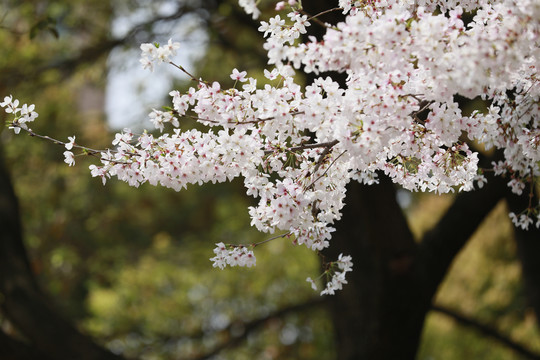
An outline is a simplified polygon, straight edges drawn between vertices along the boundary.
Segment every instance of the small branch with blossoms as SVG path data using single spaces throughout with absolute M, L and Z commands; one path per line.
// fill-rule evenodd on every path
M 286 233 L 259 242 L 247 245 L 241 245 L 225 244 L 222 242 L 216 244 L 216 248 L 214 250 L 215 256 L 209 260 L 213 262 L 213 267 L 217 267 L 223 270 L 227 265 L 232 267 L 237 266 L 244 267 L 250 267 L 256 265 L 256 258 L 253 251 L 254 248 L 265 243 L 278 239 L 287 237 L 291 235 L 290 233 Z
M 270 117 L 251 120 L 231 120 L 226 122 L 226 124 L 235 125 L 246 125 L 262 123 L 263 122 L 275 120 L 277 118 L 274 116 Z M 197 121 L 203 123 L 222 124 L 222 122 L 206 118 L 202 118 L 192 115 L 188 114 L 184 114 L 183 116 Z M 288 114 L 292 116 L 302 114 L 302 112 L 292 112 Z M 180 115 L 173 110 L 172 109 L 172 113 L 176 115 Z M 314 146 L 317 147 L 319 146 Z
M 335 8 L 329 9 L 321 12 L 315 15 L 310 15 L 301 9 L 299 10 L 303 15 L 308 16 L 307 21 L 312 21 L 316 23 L 322 27 L 328 29 L 333 27 L 326 23 L 325 23 L 318 18 L 326 14 L 338 11 L 342 11 L 343 9 L 344 8 L 337 7 Z
M 64 146 L 66 150 L 63 154 L 65 158 L 65 162 L 70 166 L 75 166 L 75 161 L 74 156 L 77 156 L 70 151 L 75 148 L 83 151 L 82 155 L 92 156 L 97 157 L 98 155 L 105 154 L 112 151 L 110 150 L 98 150 L 83 146 L 75 143 L 76 136 L 68 137 L 69 142 L 64 142 L 46 135 L 37 134 L 31 129 L 26 126 L 22 126 L 20 119 L 17 119 L 12 122 L 8 122 L 8 127 L 13 130 L 17 134 L 22 130 L 32 137 L 40 138 L 51 142 L 58 145 Z M 105 161 L 109 161 L 116 164 L 129 164 L 129 162 L 122 161 L 116 160 L 108 160 L 102 157 L 98 157 Z M 8 98 L 7 96 L 5 100 Z
M 215 256 L 210 259 L 213 263 L 213 267 L 223 269 L 227 266 L 251 267 L 256 265 L 256 258 L 253 251 L 255 247 L 274 240 L 291 236 L 291 233 L 285 233 L 262 241 L 257 243 L 246 245 L 240 245 L 224 244 L 223 242 L 217 243 L 214 250 Z M 325 279 L 325 286 L 319 295 L 334 295 L 336 291 L 341 290 L 344 284 L 347 284 L 345 277 L 348 272 L 352 271 L 353 264 L 351 256 L 345 256 L 341 253 L 336 261 L 329 262 L 325 262 L 324 257 L 319 253 L 323 260 L 323 266 L 325 270 L 319 277 L 314 280 L 310 277 L 305 280 L 310 283 L 313 290 L 318 290 L 317 280 Z
M 275 149 L 269 150 L 265 150 L 265 154 L 270 154 L 276 152 L 282 151 L 291 152 L 295 152 L 304 150 L 309 149 L 324 148 L 324 152 L 321 155 L 321 160 L 323 155 L 327 155 L 331 148 L 339 142 L 338 140 L 332 140 L 334 141 L 319 143 L 309 143 L 291 147 L 285 148 L 283 149 L 279 147 L 275 147 Z
M 147 43 L 141 44 L 140 48 L 142 52 L 140 62 L 144 69 L 148 69 L 153 72 L 154 63 L 158 62 L 163 63 L 170 63 L 170 57 L 177 55 L 177 50 L 181 45 L 177 42 L 172 42 L 172 39 L 169 39 L 167 44 L 162 46 L 158 43 Z M 179 69 L 184 72 L 194 80 L 197 81 L 194 77 L 189 74 L 182 68 Z
M 8 122 L 8 127 L 13 130 L 18 135 L 21 129 L 28 129 L 27 123 L 32 122 L 38 117 L 38 113 L 34 111 L 36 105 L 32 104 L 30 105 L 24 104 L 20 107 L 18 107 L 20 103 L 18 99 L 13 99 L 12 95 L 4 97 L 4 101 L 0 103 L 0 106 L 5 108 L 5 112 L 9 114 L 13 114 L 14 118 L 12 122 Z
M 346 150 L 341 153 L 334 159 L 332 161 L 321 175 L 320 175 L 307 186 L 306 189 L 311 189 L 315 184 L 318 181 L 324 177 L 330 169 L 335 163 L 341 157 L 346 153 Z M 319 169 L 323 162 L 326 155 L 321 154 L 321 155 L 319 159 L 321 160 L 318 160 L 314 169 L 312 173 L 315 174 Z
M 334 295 L 336 291 L 341 290 L 344 284 L 347 284 L 345 277 L 348 272 L 352 271 L 353 264 L 351 256 L 340 254 L 337 261 L 330 262 L 325 264 L 325 271 L 317 278 L 313 280 L 310 276 L 305 280 L 310 283 L 313 290 L 318 290 L 317 279 L 326 278 L 326 283 L 325 288 L 321 291 L 320 295 Z
M 49 136 L 36 133 L 26 125 L 38 117 L 37 113 L 33 112 L 35 106 L 26 104 L 19 108 L 19 100 L 14 100 L 11 96 L 5 98 L 2 106 L 7 108 L 7 112 L 15 115 L 15 119 L 7 124 L 18 135 L 22 129 L 31 136 L 40 138 L 65 147 L 67 149 L 64 153 L 66 163 L 72 167 L 75 163 L 73 149 L 81 149 L 85 155 L 96 156 L 100 154 L 100 160 L 106 163 L 105 167 L 90 166 L 93 176 L 101 176 L 105 183 L 105 177 L 110 177 L 110 172 L 118 173 L 134 166 L 138 169 L 146 162 L 140 158 L 147 158 L 146 163 L 155 161 L 157 157 L 142 154 L 134 150 L 132 143 L 133 135 L 128 129 L 124 133 L 116 135 L 112 145 L 120 146 L 120 150 L 98 150 L 76 144 L 76 136 L 68 137 L 67 143 Z M 255 265 L 256 259 L 253 249 L 260 245 L 279 238 L 290 238 L 294 234 L 290 231 L 285 233 L 254 244 L 246 245 L 235 245 L 219 243 L 214 251 L 215 255 L 211 260 L 214 267 L 224 268 L 226 266 L 241 266 L 250 267 Z M 322 143 L 308 144 L 303 144 L 285 149 L 289 152 L 294 152 L 324 148 L 323 153 L 318 156 L 314 163 L 317 170 L 329 153 L 331 148 L 340 142 L 331 141 Z M 344 275 L 347 271 L 336 272 L 330 263 L 325 274 L 334 276 L 333 280 L 329 280 L 326 291 L 321 294 L 331 293 L 345 283 Z M 160 155 L 167 153 L 151 136 L 145 133 L 138 138 L 138 143 L 145 148 L 155 147 Z M 283 188 L 283 193 L 275 198 L 289 199 L 298 205 L 299 187 L 289 182 L 289 188 Z M 264 155 L 270 155 L 279 151 L 279 147 Z M 133 161 L 125 161 L 126 156 L 129 159 L 134 157 Z M 192 142 L 194 137 L 189 137 L 185 139 Z M 178 145 L 174 145 L 174 150 L 179 150 Z M 324 177 L 329 168 L 319 178 Z M 169 118 L 170 123 L 176 122 Z M 262 122 L 253 123 L 257 125 Z M 295 239 L 296 244 L 299 239 Z

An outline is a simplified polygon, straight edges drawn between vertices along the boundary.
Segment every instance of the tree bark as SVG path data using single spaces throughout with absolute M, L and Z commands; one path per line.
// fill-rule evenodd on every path
M 540 233 L 540 229 L 531 224 L 528 230 L 514 227 L 514 234 L 516 242 L 518 256 L 521 263 L 523 278 L 528 304 L 534 311 L 536 316 L 537 324 L 540 324 Z M 520 196 L 513 194 L 507 188 L 506 200 L 510 211 L 518 214 L 525 210 L 529 204 L 529 197 L 533 204 L 538 204 L 538 195 L 534 192 L 530 193 L 526 193 Z
M 0 331 L 0 343 L 1 355 L 3 360 L 33 360 L 37 359 L 44 360 L 52 360 L 51 358 L 40 352 L 36 349 L 28 345 L 21 341 L 15 339 Z
M 352 255 L 354 263 L 353 271 L 348 277 L 348 284 L 338 293 L 330 299 L 330 309 L 334 326 L 339 360 L 358 359 L 413 359 L 415 354 L 424 314 L 416 312 L 414 304 L 420 302 L 419 293 L 415 291 L 419 286 L 412 270 L 416 245 L 394 196 L 393 186 L 389 179 L 383 177 L 380 185 L 364 186 L 354 182 L 350 184 L 347 191 L 348 203 L 343 212 L 343 217 L 337 225 L 337 230 L 332 240 L 331 247 L 325 254 L 331 258 L 336 258 L 339 252 Z
M 88 337 L 82 334 L 63 318 L 59 315 L 39 288 L 33 275 L 22 239 L 21 221 L 19 213 L 19 205 L 7 170 L 3 161 L 3 157 L 0 152 L 0 227 L 2 231 L 0 235 L 0 308 L 2 312 L 12 323 L 29 341 L 35 348 L 35 353 L 42 353 L 55 359 L 108 360 L 117 360 L 122 358 L 98 346 Z M 7 335 L 3 334 L 3 342 L 14 347 L 18 342 L 9 340 Z M 22 349 L 21 345 L 16 348 Z
M 433 298 L 453 260 L 486 216 L 504 195 L 504 182 L 494 178 L 482 190 L 459 194 L 454 203 L 432 231 L 428 233 L 420 244 L 415 243 L 402 212 L 396 200 L 393 185 L 388 178 L 382 177 L 379 185 L 367 186 L 351 183 L 347 195 L 348 202 L 326 255 L 335 258 L 339 251 L 353 256 L 354 268 L 348 279 L 348 284 L 330 300 L 330 310 L 335 329 L 338 356 L 338 360 L 362 359 L 376 360 L 415 359 L 426 314 L 430 310 Z

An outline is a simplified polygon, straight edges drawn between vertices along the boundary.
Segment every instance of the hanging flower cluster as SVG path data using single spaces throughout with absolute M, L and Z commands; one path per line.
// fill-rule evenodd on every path
M 504 159 L 494 165 L 492 170 L 511 179 L 508 184 L 514 193 L 532 192 L 540 174 L 540 87 L 537 74 L 540 60 L 540 4 L 536 1 L 459 1 L 395 0 L 361 1 L 339 0 L 339 10 L 346 15 L 344 22 L 328 27 L 323 40 L 299 41 L 313 20 L 304 13 L 299 1 L 278 2 L 277 9 L 291 9 L 285 20 L 279 15 L 262 22 L 259 29 L 266 39 L 265 45 L 272 70 L 264 70 L 267 81 L 262 87 L 247 72 L 234 69 L 231 75 L 234 84 L 232 88 L 200 80 L 185 93 L 171 91 L 172 108 L 166 111 L 152 110 L 149 121 L 163 134 L 155 136 L 146 132 L 136 136 L 129 128 L 116 135 L 112 150 L 100 152 L 101 164 L 90 166 L 92 176 L 100 177 L 105 182 L 113 176 L 136 187 L 145 182 L 179 190 L 190 184 L 228 181 L 237 177 L 243 177 L 247 194 L 258 199 L 258 205 L 249 208 L 252 226 L 266 233 L 280 232 L 315 251 L 328 247 L 335 221 L 340 219 L 347 183 L 352 180 L 369 184 L 377 182 L 377 172 L 382 172 L 406 189 L 442 193 L 473 190 L 486 182 L 478 166 L 478 155 L 468 144 L 474 142 L 504 151 Z M 252 248 L 217 244 L 213 265 L 222 268 L 226 265 L 250 266 L 255 264 Z M 180 45 L 169 40 L 168 45 L 141 44 L 143 67 L 151 69 L 157 63 L 170 63 L 195 78 L 171 60 Z M 8 96 L 1 105 L 16 116 L 9 126 L 17 132 L 36 117 L 32 104 L 18 109 L 18 101 Z M 347 73 L 346 87 L 341 87 L 330 78 L 320 77 L 304 88 L 295 82 L 294 75 L 298 69 L 317 74 L 328 71 Z M 323 294 L 331 294 L 345 283 L 345 274 L 353 268 L 351 258 L 345 256 L 336 262 L 339 271 L 332 271 Z M 522 214 L 510 214 L 514 224 L 525 229 L 532 224 L 540 228 L 540 205 L 532 203 Z M 464 115 L 455 100 L 455 95 L 484 99 L 490 104 L 486 111 Z M 205 132 L 184 127 L 184 118 L 195 119 L 207 128 Z M 254 17 L 260 15 L 254 1 L 239 2 Z M 464 11 L 475 14 L 467 25 L 460 19 Z M 66 150 L 66 163 L 74 164 L 73 153 Z M 67 145 L 77 148 L 73 137 Z

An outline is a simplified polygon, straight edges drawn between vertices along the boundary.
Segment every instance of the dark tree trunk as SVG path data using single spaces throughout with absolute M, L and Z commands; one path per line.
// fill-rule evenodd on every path
M 28 345 L 9 338 L 6 334 L 0 334 L 0 343 L 6 351 L 10 350 L 13 359 L 23 359 L 28 354 L 28 359 L 35 358 L 32 354 L 42 353 L 55 359 L 108 360 L 117 360 L 121 358 L 96 345 L 91 339 L 83 335 L 59 315 L 40 290 L 34 278 L 22 239 L 21 223 L 18 204 L 9 175 L 4 163 L 0 148 L 0 226 L 1 230 L 0 238 L 0 310 L 29 341 Z
M 379 185 L 367 186 L 351 183 L 348 189 L 346 206 L 329 249 L 324 254 L 333 259 L 341 252 L 353 256 L 354 268 L 344 289 L 330 299 L 330 310 L 335 329 L 338 360 L 364 359 L 369 360 L 400 360 L 415 359 L 426 314 L 430 309 L 433 298 L 453 260 L 485 217 L 504 195 L 504 182 L 494 179 L 480 191 L 460 194 L 451 207 L 435 227 L 417 245 L 413 240 L 410 230 L 396 200 L 393 186 L 388 178 L 382 177 Z
M 354 182 L 349 185 L 347 196 L 348 202 L 331 243 L 331 248 L 326 253 L 331 259 L 336 258 L 339 252 L 352 255 L 354 263 L 353 272 L 349 275 L 348 282 L 344 289 L 330 299 L 330 308 L 335 329 L 338 353 L 338 359 L 414 359 L 425 313 L 417 310 L 421 294 L 416 291 L 419 286 L 412 270 L 416 247 L 406 222 L 395 199 L 392 183 L 386 178 L 382 178 L 380 185 L 364 186 Z
M 514 227 L 514 233 L 517 246 L 517 251 L 522 267 L 522 272 L 528 303 L 534 310 L 538 324 L 540 321 L 540 233 L 540 229 L 536 228 L 535 224 L 531 224 L 528 230 L 524 230 Z M 538 196 L 534 193 L 530 196 L 528 192 L 520 196 L 513 194 L 512 195 L 508 189 L 506 198 L 510 212 L 511 211 L 518 214 L 528 207 L 529 203 L 529 195 L 533 204 L 538 204 Z

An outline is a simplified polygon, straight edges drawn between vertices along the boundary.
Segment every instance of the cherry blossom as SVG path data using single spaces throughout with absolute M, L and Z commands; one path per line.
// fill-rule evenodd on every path
M 248 267 L 255 266 L 256 260 L 252 250 L 250 250 L 246 247 L 242 246 L 228 246 L 223 243 L 217 243 L 214 252 L 216 256 L 210 259 L 213 263 L 213 267 L 218 267 L 222 269 L 226 267 L 227 265 L 232 267 L 235 266 L 244 266 Z
M 20 107 L 18 107 L 19 103 L 19 99 L 13 99 L 12 95 L 4 97 L 4 101 L 0 103 L 0 106 L 5 108 L 5 112 L 14 115 L 13 121 L 9 124 L 9 128 L 14 130 L 17 135 L 21 129 L 28 129 L 27 123 L 34 121 L 38 117 L 38 113 L 34 111 L 36 105 L 32 104 L 30 105 L 24 104 Z
M 167 44 L 162 46 L 158 44 L 145 43 L 141 44 L 140 48 L 142 52 L 140 61 L 144 68 L 153 71 L 154 61 L 162 62 L 169 62 L 171 57 L 176 55 L 177 51 L 180 46 L 179 42 L 172 42 L 172 39 L 169 39 Z
M 137 187 L 146 182 L 179 191 L 189 185 L 229 181 L 237 177 L 243 178 L 247 195 L 256 198 L 256 204 L 248 209 L 252 226 L 277 238 L 288 238 L 317 252 L 331 245 L 331 237 L 345 202 L 346 186 L 351 180 L 373 185 L 382 172 L 405 189 L 441 193 L 475 190 L 486 182 L 485 170 L 507 178 L 508 187 L 517 195 L 533 191 L 540 174 L 540 86 L 538 76 L 540 53 L 540 7 L 536 1 L 460 1 L 390 0 L 371 2 L 340 0 L 338 11 L 345 13 L 345 21 L 336 25 L 326 25 L 326 33 L 321 41 L 311 37 L 303 43 L 300 37 L 315 20 L 304 13 L 299 1 L 278 2 L 278 9 L 291 9 L 285 18 L 281 13 L 261 22 L 259 30 L 264 38 L 269 67 L 263 70 L 267 82 L 261 84 L 245 70 L 233 69 L 230 75 L 233 84 L 210 83 L 194 77 L 181 66 L 171 61 L 180 45 L 170 39 L 166 45 L 141 44 L 141 65 L 149 69 L 166 61 L 185 73 L 196 83 L 187 92 L 170 91 L 172 109 L 151 111 L 148 118 L 161 135 L 135 134 L 128 128 L 116 135 L 110 150 L 98 151 L 75 144 L 75 137 L 70 137 L 68 143 L 54 141 L 101 157 L 101 163 L 90 165 L 91 175 L 105 182 L 113 177 Z M 243 245 L 218 243 L 211 260 L 215 267 L 255 265 L 254 248 L 259 244 Z M 347 283 L 346 274 L 352 270 L 352 258 L 341 254 L 321 275 L 326 281 L 321 294 L 332 294 Z M 19 107 L 19 102 L 8 95 L 0 105 L 15 118 L 8 125 L 17 133 L 37 117 L 33 105 Z M 525 229 L 532 225 L 540 228 L 540 204 L 531 203 L 521 214 L 509 214 L 515 225 Z M 298 70 L 320 74 L 329 71 L 345 73 L 348 79 L 342 86 L 328 77 L 320 76 L 305 87 L 296 82 L 295 75 Z M 478 154 L 472 143 L 502 150 L 504 158 L 487 169 L 480 169 Z M 465 116 L 456 101 L 456 96 L 484 99 L 489 106 Z M 254 0 L 239 0 L 240 5 L 255 18 L 261 15 Z M 201 125 L 197 129 L 184 127 L 183 118 L 195 119 Z M 74 165 L 74 153 L 65 151 L 65 162 Z M 463 14 L 474 10 L 472 20 L 466 24 L 462 19 Z M 312 287 L 317 288 L 316 280 L 308 279 Z
M 257 19 L 260 15 L 261 13 L 259 9 L 257 7 L 256 1 L 254 0 L 239 0 L 239 4 L 244 10 L 247 14 L 251 14 L 253 18 L 253 19 Z
M 64 162 L 70 166 L 74 166 L 75 164 L 74 153 L 70 151 L 65 151 L 63 154 L 65 158 L 64 161 Z M 66 144 L 69 145 L 69 144 L 70 143 Z
M 75 138 L 77 137 L 73 136 L 72 137 L 68 137 L 69 142 L 65 144 L 65 148 L 68 150 L 72 150 L 72 149 L 75 144 Z
M 245 77 L 247 74 L 247 72 L 245 71 L 239 72 L 236 68 L 234 69 L 233 70 L 231 76 L 230 74 L 231 79 L 237 81 L 244 82 L 246 81 Z

